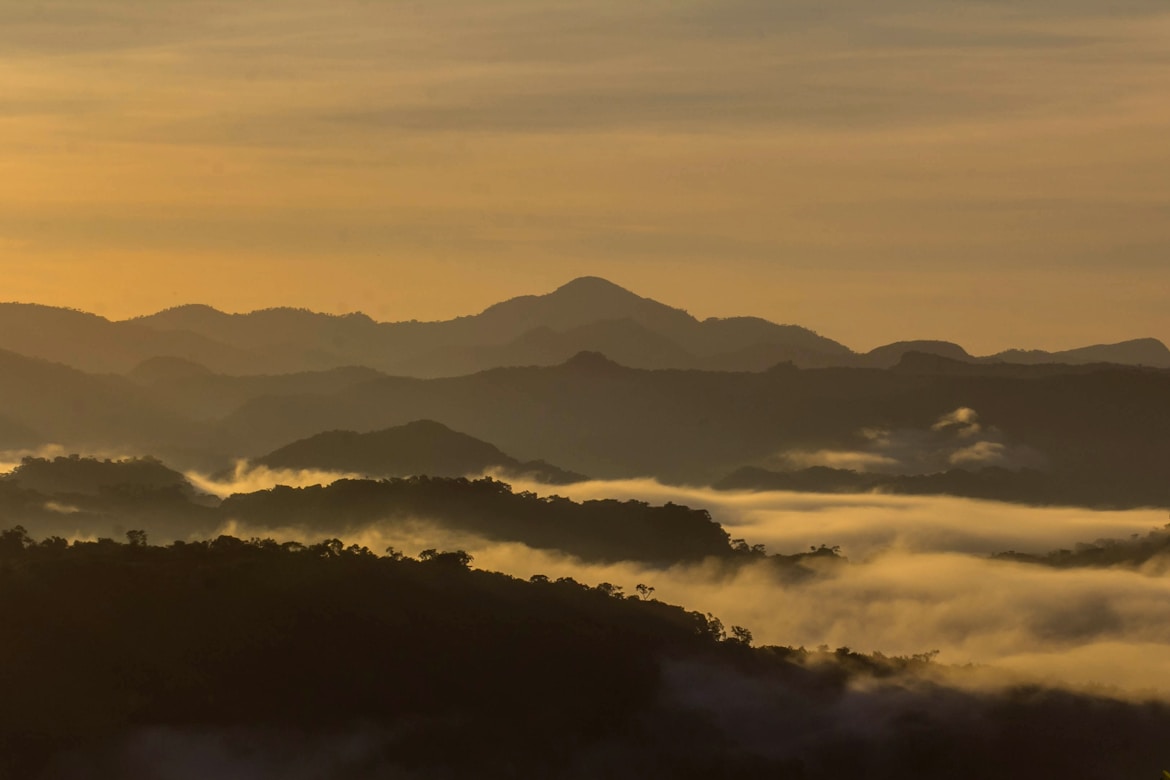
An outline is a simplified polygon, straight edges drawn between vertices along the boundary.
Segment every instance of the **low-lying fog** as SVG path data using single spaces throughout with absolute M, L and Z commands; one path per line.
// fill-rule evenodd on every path
M 946 497 L 729 492 L 665 486 L 646 479 L 551 487 L 513 480 L 513 489 L 564 495 L 577 500 L 611 498 L 680 503 L 708 509 L 733 537 L 767 545 L 769 552 L 794 553 L 816 545 L 838 545 L 850 561 L 801 584 L 781 581 L 768 564 L 746 566 L 733 573 L 717 566 L 679 566 L 665 570 L 634 564 L 595 565 L 513 543 L 499 543 L 438 529 L 421 520 L 409 529 L 374 526 L 345 540 L 382 552 L 388 545 L 414 556 L 423 548 L 464 549 L 475 555 L 475 566 L 520 576 L 571 577 L 585 584 L 614 583 L 632 593 L 639 582 L 656 588 L 652 597 L 718 616 L 725 624 L 749 627 L 757 644 L 849 647 L 857 651 L 908 654 L 939 650 L 939 663 L 991 665 L 993 679 L 1041 681 L 1079 689 L 1105 686 L 1120 695 L 1170 694 L 1170 566 L 1150 565 L 1139 571 L 1118 568 L 1065 570 L 988 559 L 990 552 L 1013 550 L 1041 553 L 1085 541 L 1143 534 L 1166 523 L 1162 510 L 1098 511 L 1074 508 L 1038 508 Z M 199 484 L 221 494 L 285 484 L 327 483 L 329 474 L 247 472 L 234 484 Z M 252 529 L 229 524 L 226 533 L 305 539 L 302 529 Z

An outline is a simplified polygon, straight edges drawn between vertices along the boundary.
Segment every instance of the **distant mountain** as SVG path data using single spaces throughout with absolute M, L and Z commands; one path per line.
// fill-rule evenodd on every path
M 490 470 L 499 470 L 510 476 L 521 476 L 550 484 L 565 484 L 585 480 L 583 476 L 557 468 L 542 461 L 521 462 L 488 443 L 453 430 L 433 420 L 419 420 L 401 426 L 365 433 L 338 430 L 322 433 L 291 443 L 252 461 L 256 464 L 276 469 L 313 469 L 354 473 L 375 477 L 402 477 L 416 475 L 439 477 L 457 477 L 482 474 Z
M 454 346 L 442 348 L 399 364 L 395 374 L 424 377 L 468 374 L 502 366 L 553 365 L 564 362 L 579 352 L 587 350 L 600 351 L 625 364 L 649 368 L 660 368 L 694 364 L 698 359 L 675 342 L 626 317 L 618 320 L 606 320 L 559 331 L 543 326 L 527 331 L 507 344 L 482 346 Z
M 678 338 L 694 326 L 696 320 L 684 311 L 639 296 L 606 280 L 596 277 L 580 277 L 547 294 L 520 296 L 491 306 L 475 317 L 455 321 L 474 320 L 475 329 L 487 343 L 499 343 L 512 340 L 533 329 L 542 328 L 564 331 L 601 321 L 628 319 L 669 338 Z
M 127 373 L 128 378 L 139 384 L 154 384 L 172 382 L 182 382 L 206 377 L 213 374 L 212 370 L 201 364 L 181 357 L 169 356 L 156 356 L 143 361 Z
M 221 371 L 242 372 L 263 364 L 264 359 L 193 332 L 157 330 L 136 321 L 114 322 L 98 316 L 68 309 L 29 304 L 1 303 L 0 308 L 0 348 L 96 373 L 125 373 L 146 359 L 155 356 L 167 356 L 215 366 Z
M 906 352 L 917 351 L 970 362 L 1050 363 L 1113 363 L 1170 368 L 1170 350 L 1153 338 L 1054 353 L 1016 350 L 975 358 L 958 345 L 940 341 L 900 341 L 859 354 L 802 326 L 777 324 L 755 317 L 710 318 L 700 321 L 684 311 L 647 298 L 598 277 L 580 277 L 544 295 L 524 295 L 492 305 L 480 313 L 447 321 L 378 323 L 362 313 L 332 315 L 291 308 L 274 308 L 243 314 L 224 313 L 204 305 L 185 305 L 119 323 L 72 310 L 25 304 L 0 304 L 0 348 L 98 373 L 134 373 L 136 381 L 153 382 L 159 373 L 172 376 L 199 364 L 215 374 L 249 375 L 316 372 L 357 365 L 390 374 L 427 378 L 457 376 L 497 367 L 559 364 L 580 351 L 599 351 L 623 364 L 641 368 L 760 371 L 783 362 L 806 368 L 841 366 L 884 368 L 895 366 Z
M 0 425 L 0 436 L 11 437 L 18 443 L 6 445 L 9 449 L 53 443 L 84 449 L 117 450 L 128 448 L 134 451 L 150 452 L 169 443 L 194 441 L 196 430 L 184 416 L 161 407 L 125 378 L 88 374 L 73 368 L 0 350 L 0 406 L 4 420 Z
M 221 451 L 264 451 L 290 440 L 333 429 L 375 431 L 419 419 L 437 419 L 521 458 L 546 458 L 562 467 L 601 478 L 653 476 L 670 481 L 710 483 L 742 466 L 768 466 L 776 458 L 790 452 L 859 452 L 864 457 L 902 458 L 913 475 L 926 468 L 1045 467 L 1068 485 L 1083 484 L 1065 499 L 1075 503 L 1091 493 L 1095 504 L 1170 505 L 1170 372 L 1118 367 L 985 366 L 924 356 L 941 365 L 962 367 L 963 371 L 843 368 L 782 370 L 754 373 L 631 369 L 595 353 L 583 353 L 559 366 L 496 369 L 464 377 L 427 380 L 387 377 L 356 384 L 335 394 L 270 395 L 247 402 L 220 423 Z M 977 411 L 979 424 L 965 428 L 966 435 L 950 434 L 945 449 L 939 449 L 939 421 L 966 407 Z M 876 443 L 898 449 L 874 450 Z M 945 492 L 946 481 L 931 483 Z
M 268 395 L 311 394 L 329 394 L 385 375 L 373 369 L 353 366 L 327 370 L 277 374 L 231 375 L 214 373 L 194 363 L 168 358 L 155 358 L 144 362 L 130 372 L 129 377 L 136 386 L 136 390 L 149 396 L 158 404 L 186 417 L 201 420 L 215 419 L 226 415 L 248 401 Z
M 1103 344 L 1056 352 L 1047 352 L 1039 350 L 1008 350 L 988 357 L 983 360 L 1022 364 L 1053 363 L 1079 364 L 1108 363 L 1131 365 L 1141 365 L 1159 368 L 1170 368 L 1170 350 L 1161 341 L 1151 338 L 1143 338 L 1112 344 Z
M 849 361 L 853 354 L 844 346 L 799 326 L 779 325 L 756 318 L 709 319 L 701 322 L 686 312 L 640 296 L 598 277 L 581 277 L 545 295 L 524 295 L 491 306 L 479 314 L 442 322 L 376 323 L 364 315 L 332 316 L 294 309 L 271 309 L 243 315 L 225 314 L 205 306 L 182 306 L 132 321 L 162 331 L 194 333 L 240 350 L 266 352 L 266 365 L 278 359 L 287 362 L 297 354 L 314 356 L 312 368 L 360 363 L 393 374 L 424 377 L 453 376 L 500 366 L 554 365 L 583 350 L 601 351 L 626 364 L 649 368 L 722 368 L 732 370 L 759 370 L 786 359 L 801 365 L 831 365 Z
M 878 368 L 889 368 L 898 364 L 907 353 L 914 352 L 938 356 L 952 360 L 969 362 L 976 360 L 960 346 L 951 342 L 932 340 L 914 340 L 897 342 L 878 347 L 858 357 L 856 365 Z
M 436 420 L 503 451 L 487 459 L 494 464 L 545 459 L 564 469 L 601 478 L 655 477 L 668 481 L 710 484 L 744 465 L 783 470 L 814 465 L 842 466 L 820 452 L 884 463 L 883 470 L 914 475 L 987 466 L 1040 468 L 1059 476 L 1053 500 L 1120 505 L 1170 505 L 1170 371 L 1104 365 L 1056 365 L 980 364 L 909 351 L 892 369 L 852 368 L 801 369 L 787 363 L 762 372 L 630 369 L 596 352 L 583 352 L 555 367 L 496 368 L 467 376 L 434 379 L 394 378 L 363 367 L 286 375 L 232 376 L 206 373 L 184 363 L 151 363 L 152 371 L 134 371 L 138 379 L 89 373 L 0 351 L 0 434 L 9 440 L 4 449 L 57 443 L 86 454 L 152 454 L 182 469 L 215 471 L 239 457 L 257 457 L 297 440 L 340 429 L 366 434 L 422 420 Z M 929 483 L 930 490 L 970 489 L 958 478 Z M 962 409 L 964 435 L 949 433 Z M 408 461 L 402 473 L 425 470 Z

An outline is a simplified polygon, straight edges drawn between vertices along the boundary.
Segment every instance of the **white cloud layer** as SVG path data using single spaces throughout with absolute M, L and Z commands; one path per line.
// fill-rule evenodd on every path
M 615 583 L 631 594 L 639 582 L 655 587 L 655 598 L 719 616 L 725 624 L 750 627 L 757 643 L 840 647 L 902 655 L 938 650 L 940 663 L 990 665 L 990 669 L 955 682 L 964 685 L 1027 680 L 1129 696 L 1151 693 L 1170 698 L 1170 567 L 1156 563 L 1140 570 L 1108 569 L 1064 570 L 988 559 L 989 553 L 1011 549 L 1040 552 L 1102 538 L 1144 533 L 1165 523 L 1161 512 L 1145 510 L 1104 512 L 1073 508 L 1036 508 L 944 497 L 770 493 L 728 493 L 634 481 L 584 483 L 555 489 L 573 499 L 624 498 L 707 507 L 732 536 L 767 545 L 770 552 L 791 553 L 819 544 L 840 545 L 850 561 L 804 583 L 784 582 L 767 563 L 731 570 L 716 564 L 679 566 L 664 570 L 631 563 L 596 565 L 514 543 L 500 543 L 435 528 L 424 519 L 404 526 L 368 528 L 345 539 L 381 552 L 389 545 L 412 556 L 424 548 L 465 549 L 475 556 L 475 566 L 526 578 L 534 574 L 574 578 L 586 584 Z M 225 533 L 305 539 L 305 529 L 254 529 L 230 524 Z M 547 494 L 548 486 L 516 482 L 513 487 Z

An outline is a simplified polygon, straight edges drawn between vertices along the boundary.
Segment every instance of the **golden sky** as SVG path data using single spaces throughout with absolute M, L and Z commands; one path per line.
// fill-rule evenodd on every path
M 702 317 L 750 314 L 807 326 L 859 350 L 901 338 L 950 338 L 981 354 L 1010 346 L 1057 348 L 1150 335 L 1170 341 L 1170 10 L 1165 0 L 887 0 L 677 0 L 558 2 L 551 0 L 0 0 L 0 299 L 74 306 L 118 319 L 192 301 L 236 311 L 286 304 L 336 312 L 362 310 L 381 320 L 445 318 L 474 312 L 509 296 L 548 291 L 576 276 L 594 274 Z

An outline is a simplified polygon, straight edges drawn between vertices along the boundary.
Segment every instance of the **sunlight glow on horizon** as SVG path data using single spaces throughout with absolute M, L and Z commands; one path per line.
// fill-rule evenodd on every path
M 650 9 L 605 0 L 583 9 L 543 0 L 433 6 L 311 1 L 231 6 L 206 1 L 71 0 L 33 13 L 13 0 L 0 0 L 0 261 L 5 299 L 67 306 L 122 319 L 185 303 L 205 303 L 230 312 L 289 305 L 332 313 L 362 311 L 381 321 L 450 319 L 517 295 L 548 292 L 577 276 L 596 275 L 699 317 L 749 315 L 808 327 L 858 350 L 909 337 L 953 340 L 977 354 L 1013 347 L 1057 349 L 1148 336 L 1170 340 L 1162 292 L 1170 286 L 1170 146 L 1170 68 L 1165 67 L 1170 14 L 1155 0 L 1137 0 L 1105 16 L 1089 3 L 938 6 L 903 0 L 883 6 L 698 2 Z

